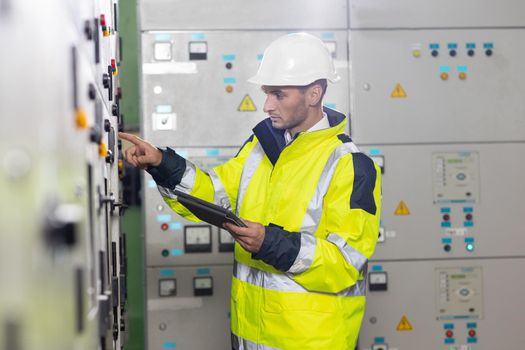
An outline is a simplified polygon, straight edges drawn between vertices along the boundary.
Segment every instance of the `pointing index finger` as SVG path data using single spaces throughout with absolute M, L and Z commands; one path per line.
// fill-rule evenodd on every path
M 134 144 L 135 145 L 139 145 L 143 143 L 143 141 L 138 137 L 134 135 L 122 132 L 119 132 L 119 138 L 130 142 Z

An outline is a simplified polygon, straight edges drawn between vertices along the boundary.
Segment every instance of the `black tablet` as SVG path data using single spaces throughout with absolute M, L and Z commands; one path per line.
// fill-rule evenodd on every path
M 180 191 L 174 189 L 174 193 L 177 197 L 177 200 L 196 216 L 197 218 L 223 229 L 223 223 L 229 222 L 241 227 L 247 227 L 238 217 L 229 210 L 226 209 L 214 204 L 203 200 Z

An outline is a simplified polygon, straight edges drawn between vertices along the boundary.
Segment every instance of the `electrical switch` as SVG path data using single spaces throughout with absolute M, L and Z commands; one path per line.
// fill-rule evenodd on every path
M 159 281 L 159 296 L 161 297 L 165 297 L 176 296 L 177 287 L 176 284 L 176 279 L 162 279 L 160 280 Z
M 387 282 L 387 273 L 382 271 L 380 272 L 369 272 L 368 276 L 369 286 L 369 290 L 372 291 L 386 291 L 388 283 Z
M 169 42 L 156 42 L 154 45 L 154 59 L 157 61 L 168 61 L 172 59 L 172 44 Z
M 211 276 L 207 276 L 205 277 L 194 277 L 193 281 L 194 287 L 194 296 L 209 296 L 213 295 L 213 280 Z

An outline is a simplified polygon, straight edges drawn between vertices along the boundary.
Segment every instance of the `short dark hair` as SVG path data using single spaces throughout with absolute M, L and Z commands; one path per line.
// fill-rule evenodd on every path
M 322 100 L 327 90 L 327 79 L 319 79 L 309 84 L 304 86 L 300 86 L 299 89 L 304 92 L 305 91 L 310 87 L 314 85 L 320 85 L 320 86 L 322 89 L 322 94 L 320 99 L 320 103 Z

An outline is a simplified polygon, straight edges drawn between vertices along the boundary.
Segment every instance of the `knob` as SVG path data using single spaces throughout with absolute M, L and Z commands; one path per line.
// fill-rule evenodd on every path
M 104 88 L 109 89 L 110 85 L 110 76 L 108 74 L 104 73 L 103 76 L 102 80 Z

